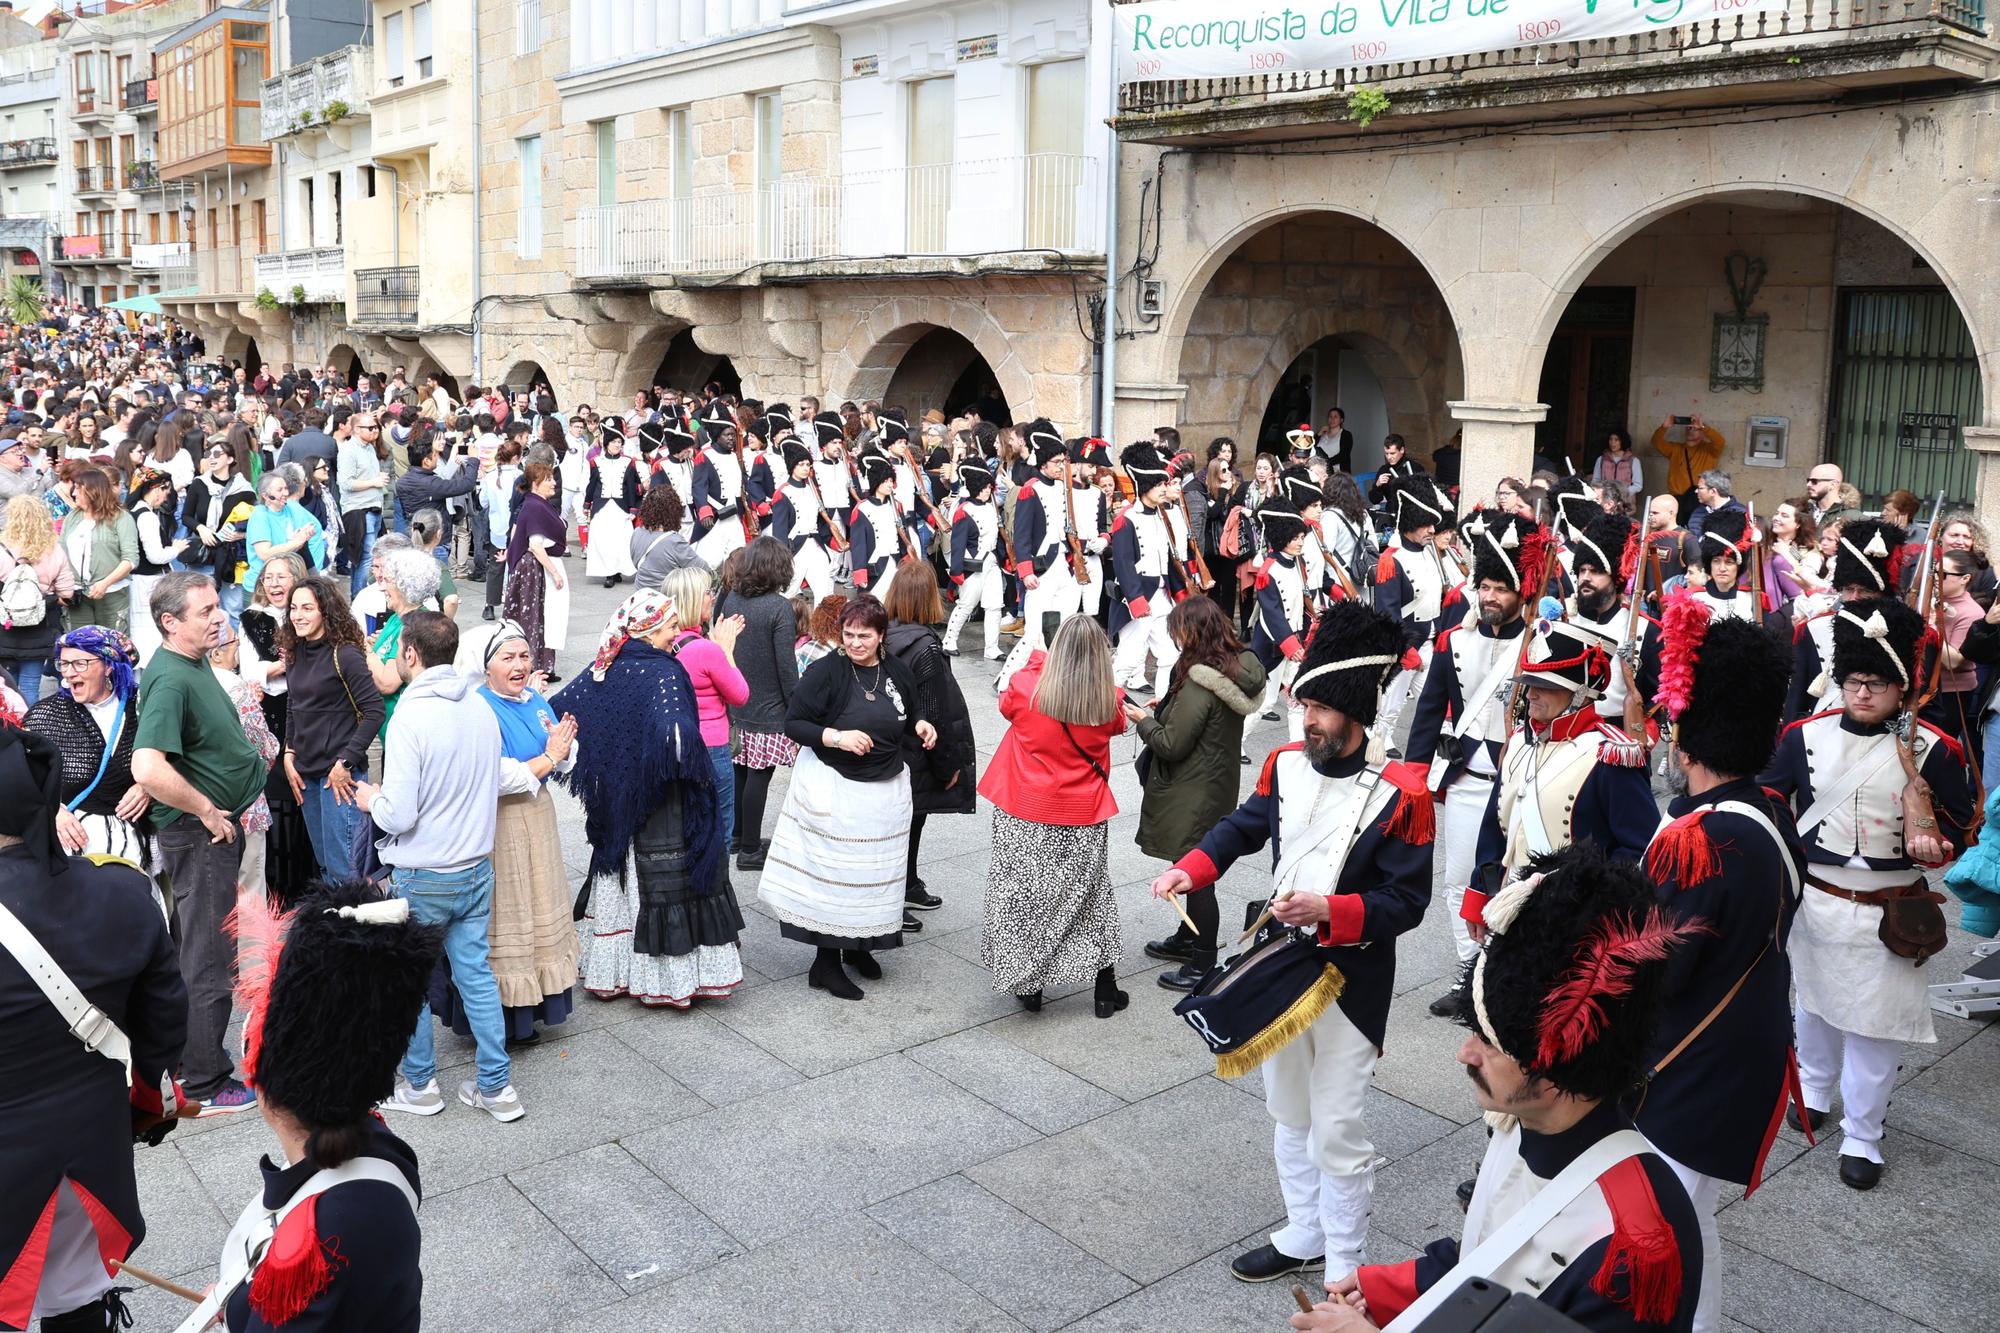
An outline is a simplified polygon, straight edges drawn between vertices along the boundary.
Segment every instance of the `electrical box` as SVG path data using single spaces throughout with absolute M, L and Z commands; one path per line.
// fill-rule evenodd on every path
M 1786 466 L 1788 450 L 1789 418 L 1771 416 L 1750 417 L 1747 434 L 1745 462 L 1748 466 L 1777 468 Z
M 1140 284 L 1138 307 L 1138 317 L 1144 320 L 1155 321 L 1161 318 L 1164 312 L 1164 283 L 1160 280 L 1143 280 Z

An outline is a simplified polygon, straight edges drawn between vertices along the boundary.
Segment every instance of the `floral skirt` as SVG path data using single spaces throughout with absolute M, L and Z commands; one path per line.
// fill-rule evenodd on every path
M 996 808 L 985 897 L 980 961 L 992 971 L 995 991 L 1020 995 L 1057 986 L 1090 982 L 1102 968 L 1114 966 L 1121 957 L 1120 922 L 1108 875 L 1107 823 L 1078 826 L 1042 824 L 1021 820 Z

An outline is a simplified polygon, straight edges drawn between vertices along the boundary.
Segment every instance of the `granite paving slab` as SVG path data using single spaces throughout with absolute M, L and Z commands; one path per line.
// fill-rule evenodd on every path
M 961 1032 L 907 1051 L 911 1058 L 1043 1134 L 1054 1134 L 1125 1104 L 1119 1098 L 993 1034 L 984 1027 Z
M 619 1287 L 505 1178 L 493 1178 L 437 1195 L 426 1194 L 422 1211 L 424 1266 L 424 1325 L 431 1329 L 503 1328 L 545 1328 L 566 1317 L 617 1300 Z
M 608 1143 L 559 1160 L 511 1173 L 507 1180 L 627 1295 L 650 1289 L 739 1253 L 741 1248 L 719 1227 L 620 1146 Z

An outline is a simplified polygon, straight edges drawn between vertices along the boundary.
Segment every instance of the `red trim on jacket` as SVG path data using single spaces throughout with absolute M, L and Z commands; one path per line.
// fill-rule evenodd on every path
M 22 1245 L 13 1265 L 0 1280 L 0 1320 L 23 1330 L 28 1326 L 45 1265 L 60 1188 L 60 1182 L 56 1191 L 52 1192 L 37 1221 Z
M 1379 1327 L 1385 1327 L 1413 1303 L 1420 1294 L 1416 1284 L 1416 1259 L 1410 1259 L 1397 1264 L 1383 1265 L 1364 1265 L 1355 1270 L 1359 1288 L 1366 1302 L 1368 1318 Z
M 1464 893 L 1459 913 L 1460 918 L 1470 923 L 1483 925 L 1484 921 L 1483 914 L 1485 906 L 1489 899 L 1487 893 L 1467 886 Z
M 1220 872 L 1210 857 L 1204 852 L 1197 848 L 1188 853 L 1173 866 L 1188 874 L 1196 889 L 1209 888 L 1219 880 Z
M 1378 559 L 1376 574 L 1376 580 L 1377 584 L 1393 580 L 1399 574 L 1393 548 L 1382 553 Z
M 1326 895 L 1329 918 L 1319 929 L 1319 943 L 1324 946 L 1352 945 L 1360 942 L 1365 920 L 1365 905 L 1361 895 L 1352 893 Z
M 1260 796 L 1269 797 L 1273 789 L 1273 776 L 1276 762 L 1281 754 L 1303 750 L 1303 742 L 1291 742 L 1274 748 L 1268 755 L 1255 786 L 1255 793 Z

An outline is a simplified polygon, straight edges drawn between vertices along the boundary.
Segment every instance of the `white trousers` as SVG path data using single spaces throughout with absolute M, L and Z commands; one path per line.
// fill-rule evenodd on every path
M 1693 1333 L 1716 1333 L 1720 1326 L 1720 1279 L 1722 1255 L 1716 1216 L 1725 1182 L 1687 1167 L 1653 1144 L 1653 1149 L 1677 1176 L 1690 1199 L 1698 1218 L 1702 1249 L 1702 1279 L 1693 1325 Z
M 1880 1143 L 1893 1084 L 1900 1065 L 1900 1042 L 1842 1031 L 1800 1004 L 1795 1007 L 1795 1040 L 1804 1102 L 1811 1110 L 1829 1110 L 1836 1082 L 1842 1099 L 1841 1156 L 1855 1156 L 1881 1165 Z
M 695 546 L 697 554 L 712 569 L 718 569 L 730 553 L 747 546 L 741 517 L 734 515 L 718 518 L 710 529 Z
M 1004 692 L 1013 674 L 1023 666 L 1032 652 L 1045 647 L 1043 617 L 1052 613 L 1060 620 L 1078 612 L 1082 604 L 1082 590 L 1072 576 L 1064 559 L 1059 555 L 1047 572 L 1037 577 L 1037 587 L 1024 589 L 1023 604 L 1024 630 L 996 679 L 996 689 Z
M 1287 1211 L 1287 1224 L 1271 1236 L 1271 1243 L 1284 1254 L 1300 1259 L 1325 1254 L 1327 1284 L 1335 1283 L 1364 1261 L 1372 1194 L 1373 1145 L 1362 1112 L 1377 1057 L 1376 1049 L 1334 1003 L 1300 1036 L 1279 1050 L 1264 1066 L 1267 1110 L 1275 1121 L 1274 1155 Z
M 1167 620 L 1173 604 L 1163 588 L 1156 603 L 1149 604 L 1149 614 L 1129 621 L 1119 632 L 1113 664 L 1114 681 L 1128 688 L 1135 687 L 1144 681 L 1147 655 L 1150 651 L 1155 662 L 1154 685 L 1157 694 L 1162 697 L 1166 694 L 1171 671 L 1179 655 L 1167 629 Z
M 942 641 L 944 648 L 951 651 L 957 650 L 961 633 L 975 612 L 984 609 L 985 656 L 989 659 L 997 659 L 1000 655 L 998 647 L 1004 596 L 1004 578 L 996 563 L 989 563 L 980 570 L 968 576 L 958 589 L 958 598 Z
M 1420 695 L 1433 658 L 1433 643 L 1428 641 L 1419 647 L 1420 663 L 1416 669 L 1402 671 L 1391 681 L 1379 713 L 1375 733 L 1393 744 L 1395 727 L 1405 707 Z
M 1477 843 L 1492 789 L 1493 779 L 1468 772 L 1462 773 L 1446 790 L 1440 827 L 1449 925 L 1460 965 L 1471 962 L 1479 952 L 1460 913 L 1469 881 L 1476 868 Z
M 802 587 L 809 588 L 815 606 L 831 594 L 833 586 L 832 564 L 826 551 L 816 539 L 808 539 L 793 558 L 793 578 L 784 595 L 788 598 L 795 596 Z

